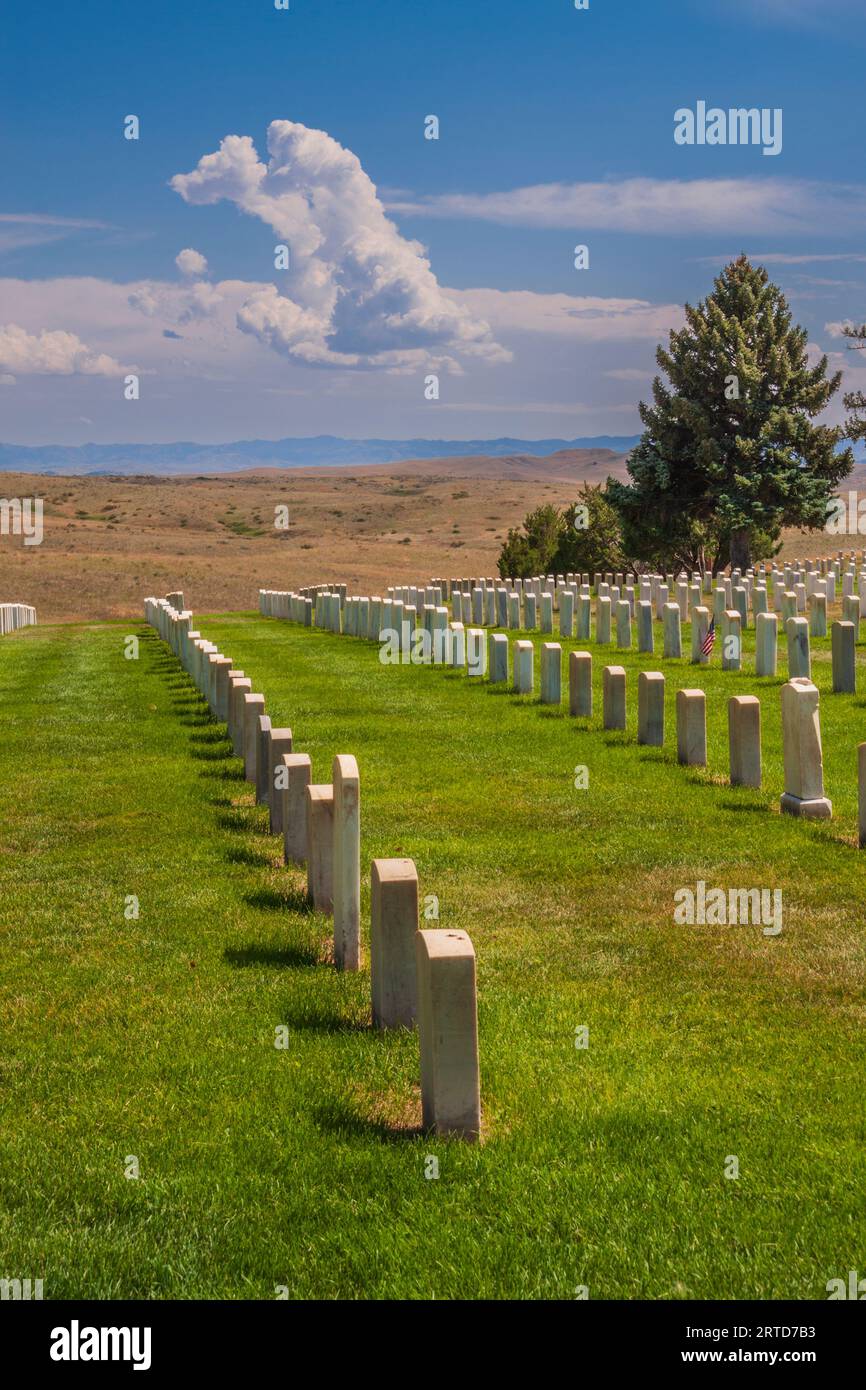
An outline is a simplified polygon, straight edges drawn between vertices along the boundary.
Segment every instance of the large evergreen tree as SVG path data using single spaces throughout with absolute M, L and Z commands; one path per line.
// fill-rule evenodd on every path
M 742 255 L 723 270 L 708 298 L 695 307 L 685 305 L 686 327 L 670 334 L 669 350 L 659 347 L 656 360 L 671 384 L 655 378 L 652 405 L 640 404 L 644 435 L 628 461 L 629 485 L 610 480 L 607 494 L 622 516 L 625 550 L 637 559 L 718 569 L 728 563 L 748 567 L 754 550 L 771 550 L 785 525 L 817 529 L 825 524 L 836 485 L 852 469 L 851 450 L 837 451 L 843 429 L 813 422 L 840 386 L 841 372 L 828 377 L 826 356 L 809 366 L 806 330 L 794 325 L 786 299 L 764 271 Z

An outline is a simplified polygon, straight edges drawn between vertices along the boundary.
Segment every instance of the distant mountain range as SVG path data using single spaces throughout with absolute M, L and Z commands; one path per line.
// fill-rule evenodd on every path
M 594 449 L 623 454 L 635 446 L 638 436 L 530 440 L 509 438 L 475 440 L 389 439 L 352 439 L 328 436 L 206 444 L 179 442 L 160 444 L 103 444 L 26 446 L 0 443 L 0 471 L 70 475 L 97 474 L 193 474 L 237 472 L 249 468 L 275 468 L 346 467 L 394 463 L 413 460 L 477 456 L 496 457 L 522 455 L 545 457 L 563 450 Z

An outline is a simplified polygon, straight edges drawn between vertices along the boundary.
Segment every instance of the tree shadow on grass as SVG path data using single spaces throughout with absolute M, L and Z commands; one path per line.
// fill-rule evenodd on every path
M 425 1131 L 420 1121 L 417 1100 L 404 1105 L 402 1115 L 390 1117 L 381 1112 L 366 1113 L 359 1103 L 338 1097 L 333 1097 L 312 1109 L 313 1122 L 328 1134 L 349 1137 L 373 1137 L 384 1143 L 402 1143 L 422 1136 Z

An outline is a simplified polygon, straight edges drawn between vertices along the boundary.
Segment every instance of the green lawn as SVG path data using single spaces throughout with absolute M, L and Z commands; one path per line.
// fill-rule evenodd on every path
M 829 695 L 829 643 L 813 643 L 832 822 L 817 825 L 780 817 L 779 680 L 720 672 L 718 643 L 711 668 L 595 648 L 596 717 L 587 723 L 444 669 L 380 666 L 376 646 L 249 615 L 196 616 L 197 627 L 251 676 L 275 724 L 288 724 L 324 782 L 336 752 L 354 752 L 361 770 L 365 949 L 371 857 L 405 854 L 417 861 L 422 893 L 438 896 L 441 926 L 466 929 L 478 956 L 484 1144 L 475 1146 L 421 1136 L 416 1037 L 370 1030 L 368 972 L 342 977 L 328 964 L 330 922 L 306 909 L 304 872 L 286 868 L 224 738 L 167 648 L 138 623 L 29 629 L 0 641 L 2 721 L 0 1167 L 0 1276 L 44 1278 L 45 1297 L 274 1297 L 278 1285 L 294 1297 L 571 1298 L 583 1284 L 595 1298 L 826 1298 L 825 1282 L 864 1265 L 864 971 L 866 857 L 856 850 L 856 743 L 866 737 L 863 697 Z M 711 886 L 782 889 L 785 929 L 770 939 L 756 926 L 675 926 L 673 893 L 701 879 Z M 726 695 L 759 693 L 763 704 L 765 791 L 727 786 Z M 678 685 L 700 685 L 708 694 L 710 767 L 700 771 L 676 765 L 672 706 Z M 663 751 L 635 745 L 638 668 L 668 673 L 668 739 Z M 629 669 L 629 733 L 603 733 L 599 712 L 604 661 Z M 123 637 L 141 633 L 140 660 L 125 661 Z M 589 768 L 589 789 L 574 789 L 575 765 Z M 439 1156 L 440 1179 L 425 1179 L 427 1155 Z M 273 1046 L 277 1025 L 289 1025 L 289 1048 Z M 727 1156 L 738 1156 L 740 1179 L 725 1178 Z M 590 1048 L 575 1048 L 575 1029 L 587 1025 Z M 128 895 L 138 896 L 139 918 L 123 916 Z M 124 1176 L 133 1154 L 141 1177 Z

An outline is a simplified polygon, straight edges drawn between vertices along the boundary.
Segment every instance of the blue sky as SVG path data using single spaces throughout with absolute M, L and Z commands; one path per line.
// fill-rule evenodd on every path
M 866 30 L 862 0 L 624 0 L 592 0 L 583 12 L 569 0 L 441 0 L 429 7 L 396 0 L 291 0 L 288 13 L 263 0 L 122 6 L 97 2 L 81 7 L 20 8 L 0 60 L 0 439 L 21 443 L 234 438 L 310 434 L 459 437 L 627 434 L 639 429 L 636 403 L 649 390 L 655 345 L 678 320 L 681 303 L 703 296 L 726 257 L 743 250 L 762 257 L 817 346 L 857 377 L 837 325 L 866 316 L 866 186 L 862 148 Z M 673 141 L 674 111 L 702 100 L 717 107 L 782 108 L 783 150 L 770 158 L 755 146 L 680 146 Z M 275 272 L 272 251 L 280 239 L 292 246 L 292 269 Z M 590 269 L 572 267 L 576 243 L 589 245 Z M 140 140 L 123 139 L 123 118 L 140 117 Z M 124 376 L 139 375 L 140 399 L 124 400 Z M 439 376 L 439 400 L 424 400 L 424 379 Z M 428 114 L 440 119 L 440 139 L 423 139 Z M 199 165 L 231 136 L 218 167 Z

